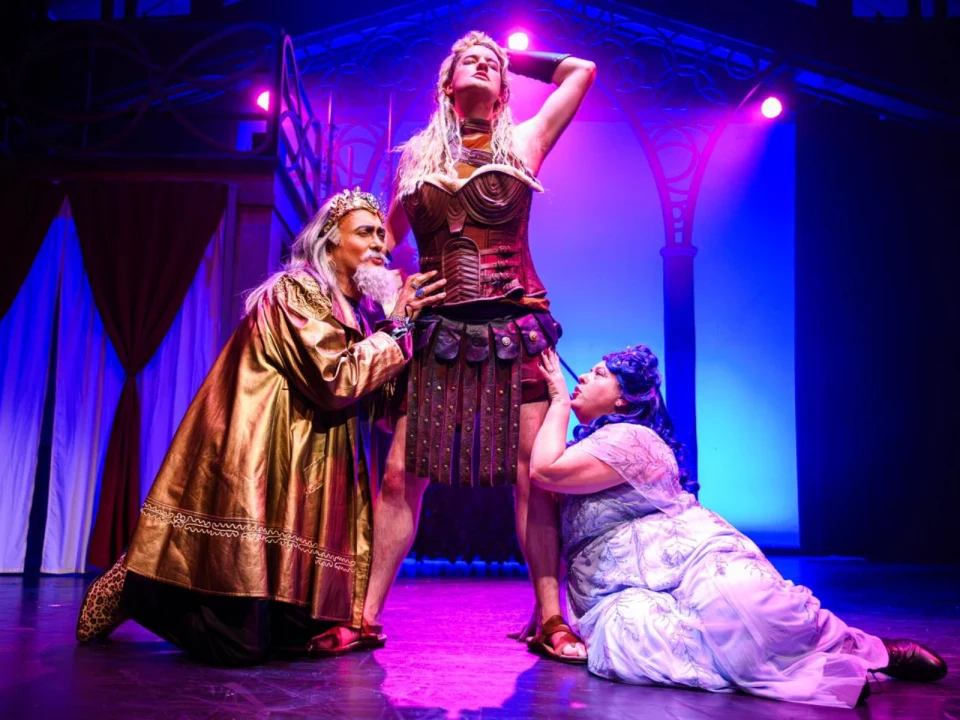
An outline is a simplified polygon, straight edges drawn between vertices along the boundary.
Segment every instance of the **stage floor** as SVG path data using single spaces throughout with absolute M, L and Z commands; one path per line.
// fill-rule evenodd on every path
M 0 576 L 0 718 L 262 718 L 322 717 L 337 718 L 628 718 L 804 718 L 960 718 L 960 567 L 929 567 L 875 564 L 858 561 L 782 557 L 773 559 L 786 577 L 813 588 L 826 606 L 848 622 L 876 635 L 912 637 L 927 642 L 944 655 L 951 669 L 946 680 L 935 684 L 875 683 L 867 706 L 850 711 L 778 703 L 743 695 L 621 685 L 590 676 L 585 669 L 540 660 L 506 637 L 528 612 L 533 594 L 525 581 L 514 579 L 401 578 L 392 596 L 386 620 L 389 642 L 383 651 L 328 660 L 276 662 L 255 669 L 227 670 L 195 665 L 169 645 L 132 623 L 122 626 L 107 645 L 77 647 L 73 635 L 78 606 L 89 578 Z

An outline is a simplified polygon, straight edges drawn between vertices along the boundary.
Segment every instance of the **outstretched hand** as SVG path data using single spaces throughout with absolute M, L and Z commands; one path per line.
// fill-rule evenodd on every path
M 434 282 L 428 282 L 437 275 L 437 271 L 431 271 L 426 273 L 414 273 L 409 276 L 401 289 L 395 305 L 393 314 L 404 316 L 413 321 L 425 307 L 435 305 L 441 302 L 445 296 L 445 292 L 438 292 L 446 283 L 446 279 L 441 279 Z
M 556 352 L 553 348 L 548 348 L 540 355 L 539 366 L 540 371 L 546 381 L 550 400 L 552 402 L 559 400 L 569 400 L 569 393 L 558 356 Z

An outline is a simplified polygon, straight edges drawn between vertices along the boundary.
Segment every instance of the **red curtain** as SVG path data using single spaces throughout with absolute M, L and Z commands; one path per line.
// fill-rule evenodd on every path
M 4 262 L 0 264 L 0 319 L 9 310 L 27 276 L 52 222 L 61 206 L 65 191 L 63 187 L 46 181 L 25 179 L 13 177 L 0 178 L 0 225 L 3 235 L 3 251 Z
M 84 261 L 93 296 L 108 335 L 127 375 L 113 423 L 105 460 L 98 510 L 87 560 L 93 565 L 107 568 L 130 543 L 139 512 L 140 408 L 136 377 L 154 355 L 178 313 L 209 242 L 224 213 L 228 189 L 221 184 L 193 182 L 104 182 L 70 183 L 68 194 Z

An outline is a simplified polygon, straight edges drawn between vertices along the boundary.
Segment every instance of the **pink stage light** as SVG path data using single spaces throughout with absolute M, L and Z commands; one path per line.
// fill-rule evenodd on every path
M 780 100 L 774 96 L 770 96 L 764 100 L 761 106 L 761 114 L 768 119 L 773 119 L 779 116 L 783 110 L 783 106 Z
M 256 103 L 261 109 L 265 111 L 269 111 L 270 105 L 270 91 L 261 91 L 257 97 Z
M 521 51 L 527 50 L 529 46 L 529 36 L 524 32 L 513 32 L 508 39 L 508 47 L 510 50 Z

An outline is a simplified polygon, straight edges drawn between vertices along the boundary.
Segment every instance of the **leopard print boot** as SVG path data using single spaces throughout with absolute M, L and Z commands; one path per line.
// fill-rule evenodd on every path
M 76 637 L 78 642 L 87 643 L 95 639 L 104 640 L 125 620 L 120 611 L 120 601 L 127 570 L 124 564 L 125 552 L 113 567 L 96 578 L 87 589 L 82 602 L 76 628 Z

